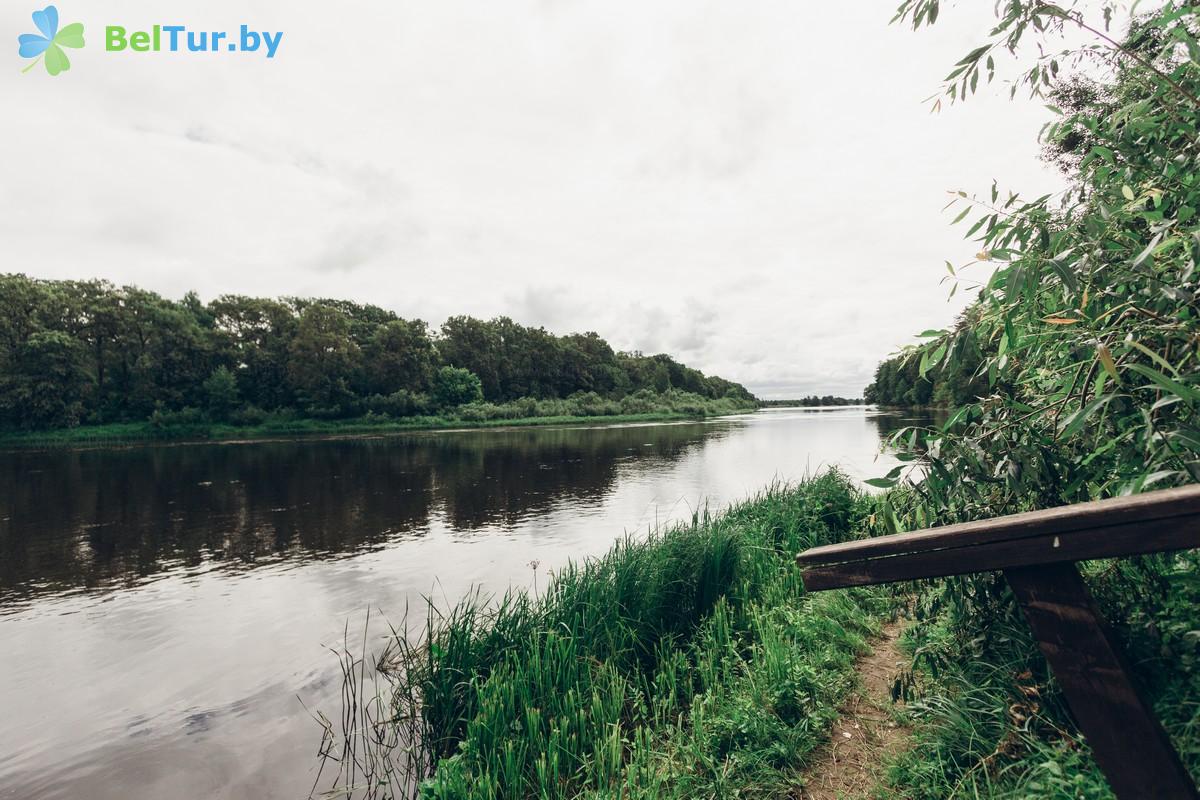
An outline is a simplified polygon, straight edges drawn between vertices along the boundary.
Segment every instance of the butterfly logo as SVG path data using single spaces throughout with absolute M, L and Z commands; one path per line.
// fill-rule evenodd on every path
M 36 59 L 22 71 L 24 75 L 36 66 L 39 61 L 43 61 L 47 71 L 52 77 L 70 69 L 70 62 L 63 48 L 71 48 L 76 49 L 84 47 L 84 29 L 81 23 L 70 24 L 60 30 L 58 12 L 55 6 L 51 5 L 40 11 L 35 11 L 31 18 L 41 34 L 23 34 L 19 36 L 19 55 L 23 58 L 31 58 Z

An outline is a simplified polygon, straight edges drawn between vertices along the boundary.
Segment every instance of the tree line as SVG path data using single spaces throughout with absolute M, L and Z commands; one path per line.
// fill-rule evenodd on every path
M 860 398 L 847 398 L 830 395 L 819 396 L 811 395 L 796 399 L 768 400 L 759 401 L 761 407 L 831 407 L 861 405 L 864 401 Z
M 973 307 L 963 314 L 950 331 L 926 331 L 924 338 L 936 337 L 939 345 L 933 350 L 916 347 L 908 348 L 878 364 L 873 382 L 864 389 L 864 398 L 867 403 L 895 407 L 929 407 L 950 408 L 974 401 L 989 392 L 989 378 L 985 366 L 985 356 L 992 350 L 976 336 L 975 319 L 977 312 Z
M 742 385 L 686 367 L 667 355 L 618 352 L 594 331 L 560 336 L 501 317 L 489 320 L 455 315 L 434 331 L 424 321 L 403 319 L 387 309 L 342 300 L 288 297 L 274 299 L 225 294 L 206 304 L 193 292 L 176 301 L 134 286 L 118 287 L 104 280 L 52 281 L 13 274 L 0 276 L 0 428 L 43 429 L 203 415 L 208 419 L 251 424 L 268 412 L 286 411 L 298 416 L 326 419 L 352 418 L 367 413 L 398 417 L 437 413 L 471 404 L 584 397 L 608 400 L 672 392 L 701 399 L 754 404 L 754 398 Z

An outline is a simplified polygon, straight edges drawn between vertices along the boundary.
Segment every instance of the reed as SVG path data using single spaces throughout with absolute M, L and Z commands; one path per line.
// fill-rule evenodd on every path
M 791 557 L 805 547 L 844 539 L 854 532 L 865 504 L 847 477 L 832 471 L 792 486 L 777 486 L 721 514 L 698 512 L 689 523 L 619 541 L 604 557 L 562 567 L 539 597 L 515 590 L 492 602 L 476 593 L 443 613 L 430 604 L 418 631 L 400 630 L 375 665 L 387 691 L 367 686 L 361 658 L 350 692 L 371 723 L 328 728 L 324 755 L 343 767 L 333 791 L 364 797 L 488 798 L 763 796 L 795 783 L 805 755 L 820 742 L 840 699 L 852 685 L 853 665 L 885 604 L 876 593 L 862 592 L 808 598 Z M 380 742 L 390 762 L 404 767 L 381 768 Z

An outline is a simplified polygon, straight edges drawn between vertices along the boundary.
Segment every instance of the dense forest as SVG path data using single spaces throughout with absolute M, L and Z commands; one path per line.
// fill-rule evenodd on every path
M 595 332 L 559 336 L 501 317 L 487 321 L 465 316 L 451 317 L 435 332 L 423 321 L 403 319 L 382 308 L 339 300 L 291 298 L 270 299 L 225 295 L 205 304 L 192 292 L 177 302 L 135 287 L 117 287 L 105 281 L 48 281 L 16 274 L 0 276 L 0 429 L 45 429 L 148 420 L 159 425 L 207 420 L 252 425 L 271 414 L 332 420 L 360 417 L 399 418 L 471 408 L 477 416 L 544 416 L 546 409 L 583 415 L 646 412 L 667 405 L 704 409 L 706 402 L 753 408 L 755 398 L 741 385 L 688 368 L 668 356 L 617 352 Z

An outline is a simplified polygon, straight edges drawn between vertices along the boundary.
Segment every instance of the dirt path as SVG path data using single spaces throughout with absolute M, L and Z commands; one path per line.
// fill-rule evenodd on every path
M 880 778 L 887 757 L 901 750 L 907 742 L 907 730 L 895 722 L 892 715 L 891 688 L 906 660 L 896 645 L 903 626 L 897 622 L 884 626 L 881 637 L 872 642 L 873 652 L 858 661 L 857 670 L 861 678 L 861 688 L 842 706 L 840 718 L 833 725 L 830 742 L 814 754 L 812 765 L 804 774 L 804 787 L 795 795 L 803 800 L 857 800 L 868 797 Z

